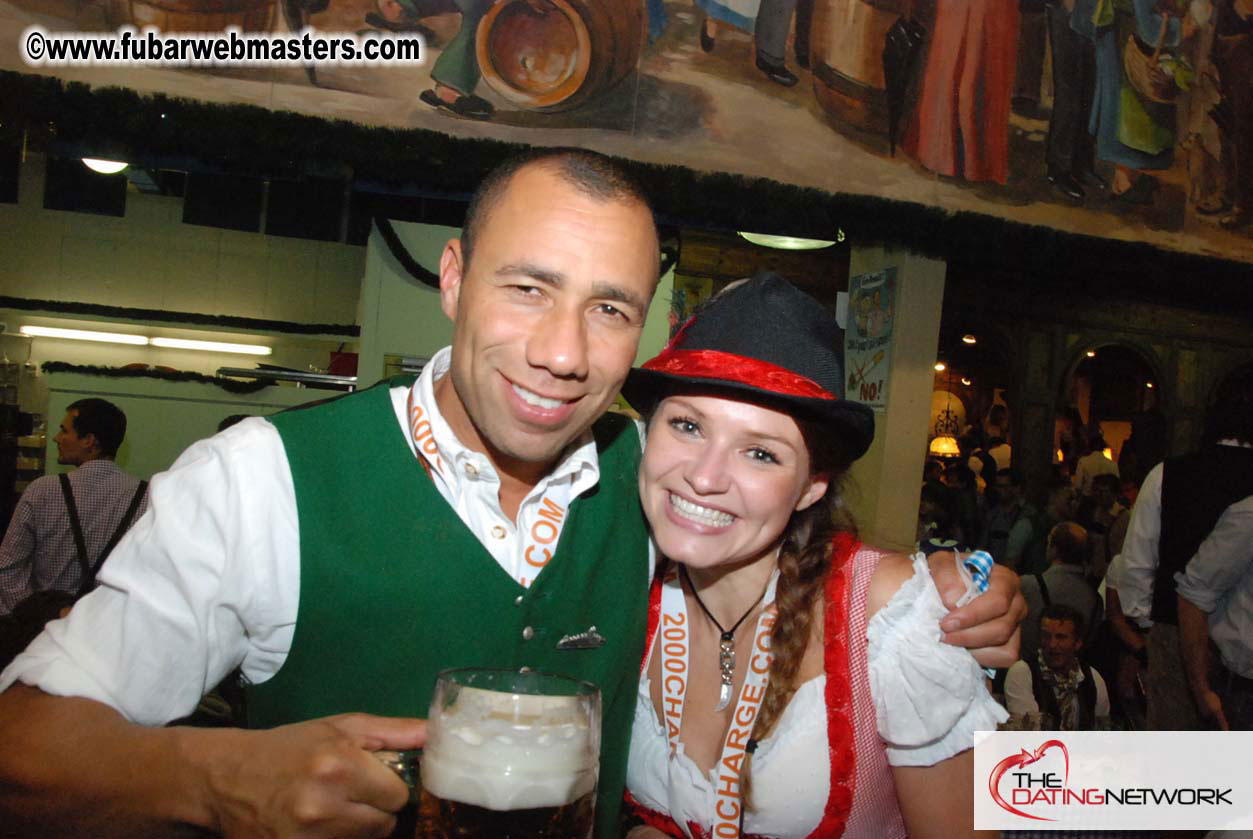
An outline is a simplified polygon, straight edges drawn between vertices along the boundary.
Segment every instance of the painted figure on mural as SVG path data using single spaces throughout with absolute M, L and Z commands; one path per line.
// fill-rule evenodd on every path
M 459 116 L 475 119 L 490 119 L 494 114 L 494 106 L 485 99 L 475 94 L 475 89 L 482 77 L 476 52 L 476 35 L 479 23 L 495 0 L 454 0 L 462 15 L 461 25 L 456 34 L 440 53 L 431 70 L 432 87 L 420 95 L 421 101 L 437 109 L 447 110 Z
M 1020 11 L 1018 4 L 1001 0 L 947 0 L 937 3 L 919 85 L 917 106 L 905 129 L 902 148 L 930 171 L 971 181 L 994 181 L 1005 185 L 1009 172 L 1009 115 L 1015 76 Z
M 1051 54 L 1053 90 L 1054 96 L 1046 142 L 1046 176 L 1049 183 L 1064 196 L 1075 201 L 1084 201 L 1087 188 L 1107 189 L 1108 185 L 1103 177 L 1096 173 L 1094 140 L 1089 130 L 1095 84 L 1095 54 L 1092 40 L 1080 34 L 1071 24 L 1076 0 L 1056 0 L 1045 7 Z
M 1096 157 L 1115 166 L 1112 194 L 1118 201 L 1133 205 L 1151 204 L 1159 181 L 1150 173 L 1169 169 L 1174 160 L 1176 108 L 1173 102 L 1155 102 L 1134 86 L 1125 68 L 1125 49 L 1137 49 L 1150 54 L 1160 41 L 1164 48 L 1173 49 L 1195 32 L 1195 23 L 1190 15 L 1167 14 L 1161 11 L 1157 0 L 1077 0 L 1071 19 L 1072 28 L 1095 42 L 1096 83 L 1089 129 L 1096 139 Z
M 1216 5 L 1215 35 L 1212 58 L 1219 75 L 1222 98 L 1215 116 L 1221 140 L 1221 158 L 1228 175 L 1231 203 L 1220 219 L 1220 224 L 1229 229 L 1246 228 L 1253 219 L 1253 86 L 1249 83 L 1253 75 L 1253 0 L 1220 0 Z
M 795 48 L 797 63 L 808 68 L 808 30 L 812 12 L 813 0 L 694 0 L 704 14 L 698 36 L 702 51 L 711 52 L 715 49 L 718 26 L 721 22 L 754 34 L 755 64 L 770 80 L 785 86 L 795 85 L 799 78 L 787 68 L 785 61 L 785 49 L 794 14 L 797 20 Z

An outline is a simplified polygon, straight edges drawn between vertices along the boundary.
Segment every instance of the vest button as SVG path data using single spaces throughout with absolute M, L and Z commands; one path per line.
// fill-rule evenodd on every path
M 477 478 L 478 474 L 478 468 L 473 464 L 468 462 L 464 464 L 464 471 L 467 477 L 471 479 Z
M 493 537 L 497 539 L 504 539 L 506 535 L 506 531 L 504 527 L 499 525 L 493 527 L 491 532 Z
M 522 638 L 527 641 L 531 640 L 534 636 L 534 629 L 530 626 L 526 626 L 522 631 Z
M 517 595 L 514 600 L 514 605 L 519 607 L 523 604 L 524 600 L 524 595 Z

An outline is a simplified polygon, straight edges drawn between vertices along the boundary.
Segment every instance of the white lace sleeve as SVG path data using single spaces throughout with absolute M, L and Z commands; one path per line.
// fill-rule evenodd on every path
M 913 557 L 913 575 L 871 619 L 867 627 L 869 680 L 875 705 L 879 732 L 885 743 L 889 764 L 896 766 L 930 766 L 973 747 L 973 733 L 979 730 L 993 730 L 1009 716 L 988 692 L 983 671 L 968 650 L 942 643 L 939 622 L 947 612 L 936 589 L 925 556 L 920 552 Z

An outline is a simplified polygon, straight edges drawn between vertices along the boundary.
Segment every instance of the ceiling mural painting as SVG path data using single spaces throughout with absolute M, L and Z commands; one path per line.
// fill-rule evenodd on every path
M 546 145 L 582 145 L 643 161 L 763 178 L 838 193 L 878 197 L 1185 252 L 1253 263 L 1253 101 L 1246 81 L 1253 72 L 1253 0 L 728 0 L 0 0 L 0 68 L 215 102 L 239 102 L 380 126 L 433 129 L 450 135 Z M 417 62 L 185 68 L 29 66 L 20 55 L 21 36 L 32 24 L 51 32 L 109 32 L 121 25 L 157 26 L 166 32 L 244 31 L 387 34 L 422 37 L 425 55 Z

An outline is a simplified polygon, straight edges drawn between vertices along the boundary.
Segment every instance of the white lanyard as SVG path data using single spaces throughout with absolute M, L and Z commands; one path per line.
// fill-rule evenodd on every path
M 563 527 L 566 521 L 570 500 L 570 481 L 563 480 L 552 483 L 543 496 L 531 504 L 519 510 L 519 529 L 522 534 L 522 562 L 513 575 L 521 586 L 528 587 L 552 558 Z M 441 458 L 428 412 L 415 398 L 416 384 L 408 389 L 406 416 L 410 433 L 420 463 L 441 476 L 445 483 L 452 479 Z M 452 504 L 448 491 L 442 491 L 446 499 Z M 484 535 L 475 532 L 480 541 L 485 541 Z M 525 522 L 527 518 L 532 519 L 528 528 Z
M 717 776 L 712 836 L 718 839 L 737 839 L 740 835 L 741 809 L 740 777 L 748 743 L 766 688 L 771 660 L 770 643 L 776 616 L 774 598 L 778 575 L 777 569 L 769 581 L 764 598 L 766 608 L 756 623 L 748 666 L 716 769 Z M 663 716 L 672 757 L 683 752 L 679 738 L 689 673 L 688 663 L 691 638 L 686 602 L 675 565 L 667 574 L 662 586 L 661 623 L 653 646 L 661 652 Z

